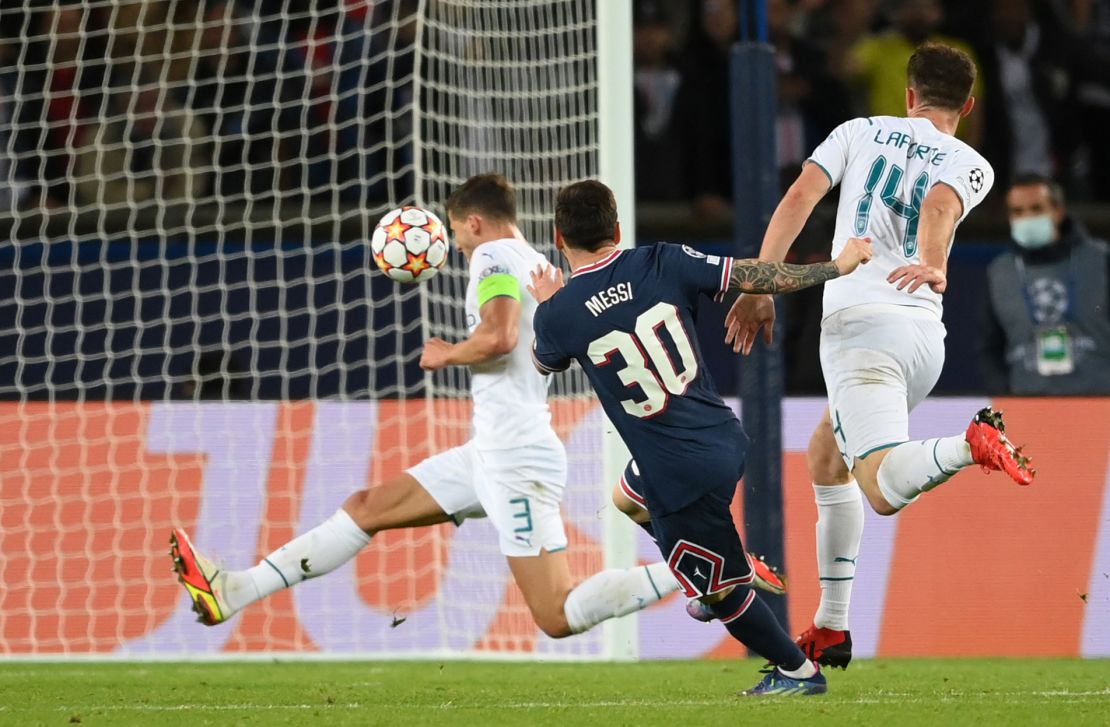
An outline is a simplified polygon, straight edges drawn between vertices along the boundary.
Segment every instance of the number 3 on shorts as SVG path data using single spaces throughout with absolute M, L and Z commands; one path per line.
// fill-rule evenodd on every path
M 520 497 L 509 500 L 510 504 L 516 507 L 516 511 L 512 515 L 513 519 L 519 519 L 524 522 L 518 527 L 512 531 L 517 534 L 527 534 L 532 532 L 533 528 L 532 518 L 529 499 L 526 497 Z

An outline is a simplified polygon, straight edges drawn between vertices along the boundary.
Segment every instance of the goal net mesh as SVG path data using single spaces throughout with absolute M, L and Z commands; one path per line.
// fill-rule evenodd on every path
M 468 375 L 458 368 L 428 376 L 417 365 L 424 337 L 464 338 L 465 261 L 455 251 L 438 277 L 420 287 L 394 284 L 374 268 L 367 241 L 379 215 L 396 206 L 417 203 L 439 213 L 450 190 L 476 172 L 501 171 L 516 185 L 523 231 L 554 262 L 551 226 L 554 196 L 560 185 L 598 173 L 596 0 L 378 0 L 253 2 L 224 0 L 42 2 L 14 0 L 0 12 L 0 225 L 8 239 L 0 254 L 0 552 L 0 655 L 114 654 L 122 657 L 260 652 L 391 655 L 488 654 L 605 657 L 602 630 L 556 642 L 535 628 L 486 520 L 380 533 L 352 564 L 246 609 L 220 629 L 199 627 L 170 569 L 167 542 L 172 526 L 185 527 L 201 550 L 229 569 L 246 567 L 327 517 L 356 489 L 382 483 L 436 451 L 460 444 L 469 437 Z M 576 579 L 602 568 L 605 490 L 601 477 L 601 417 L 580 374 L 565 374 L 553 384 L 555 422 L 571 459 L 564 511 Z

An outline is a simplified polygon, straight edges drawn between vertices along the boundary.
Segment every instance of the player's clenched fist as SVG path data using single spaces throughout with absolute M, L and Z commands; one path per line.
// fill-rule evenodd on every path
M 861 264 L 867 263 L 873 256 L 871 238 L 859 238 L 853 237 L 848 239 L 844 248 L 834 261 L 837 268 L 841 275 L 846 275 L 852 272 Z
M 441 369 L 449 365 L 448 360 L 448 355 L 454 345 L 442 339 L 433 337 L 427 340 L 424 347 L 419 364 L 422 369 L 431 371 Z

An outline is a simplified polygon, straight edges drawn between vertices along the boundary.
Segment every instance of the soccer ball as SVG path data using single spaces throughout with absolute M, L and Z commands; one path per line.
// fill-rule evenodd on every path
M 371 249 L 375 262 L 382 271 L 393 280 L 404 283 L 423 282 L 433 277 L 445 263 L 449 248 L 448 238 L 445 226 L 435 214 L 416 206 L 405 206 L 388 212 L 379 220 L 371 239 Z

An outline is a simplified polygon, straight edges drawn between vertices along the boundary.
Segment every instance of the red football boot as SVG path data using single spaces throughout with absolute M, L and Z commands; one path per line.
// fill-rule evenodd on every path
M 965 437 L 970 447 L 973 460 L 982 467 L 985 472 L 994 471 L 1003 471 L 1018 484 L 1024 486 L 1031 484 L 1036 472 L 1028 467 L 1032 459 L 1024 456 L 1020 447 L 1015 448 L 1005 435 L 1005 427 L 1001 413 L 987 407 L 977 413 L 967 429 Z
M 852 644 L 850 631 L 846 630 L 842 631 L 818 627 L 812 625 L 796 638 L 795 642 L 807 657 L 825 666 L 840 668 L 847 668 L 852 656 L 851 652 Z
M 762 556 L 756 556 L 746 553 L 750 565 L 754 574 L 753 585 L 762 590 L 778 595 L 784 594 L 787 589 L 785 578 L 780 572 L 778 567 L 768 564 Z

